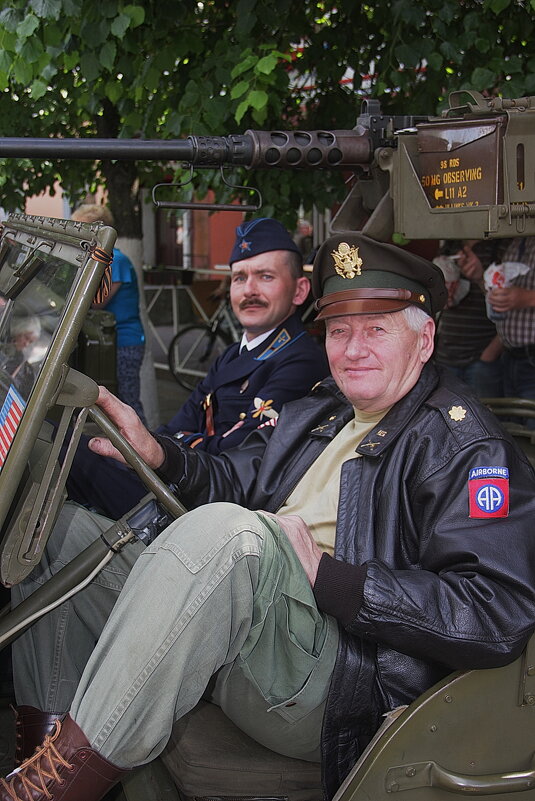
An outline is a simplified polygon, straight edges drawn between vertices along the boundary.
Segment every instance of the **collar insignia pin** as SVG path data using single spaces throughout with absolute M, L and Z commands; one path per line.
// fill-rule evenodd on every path
M 448 412 L 451 419 L 458 422 L 463 420 L 466 416 L 466 410 L 461 406 L 453 406 Z
M 351 279 L 357 275 L 361 275 L 361 269 L 363 262 L 359 255 L 359 248 L 355 246 L 351 246 L 347 243 L 341 242 L 338 247 L 338 249 L 331 252 L 334 260 L 334 265 L 336 273 L 344 278 Z

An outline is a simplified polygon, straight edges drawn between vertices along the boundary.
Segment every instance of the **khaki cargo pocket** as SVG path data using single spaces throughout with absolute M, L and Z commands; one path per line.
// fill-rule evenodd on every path
M 268 707 L 289 721 L 298 720 L 322 703 L 326 695 L 336 655 L 338 632 L 336 621 L 318 610 L 308 579 L 285 534 L 272 519 L 263 518 L 272 535 L 265 538 L 257 591 L 255 591 L 253 622 L 249 635 L 240 653 L 239 666 L 245 677 L 254 685 L 265 700 Z

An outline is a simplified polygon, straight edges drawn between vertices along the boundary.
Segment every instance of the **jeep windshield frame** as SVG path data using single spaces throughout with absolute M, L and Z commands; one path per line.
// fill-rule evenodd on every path
M 109 226 L 18 214 L 13 214 L 3 223 L 0 235 L 0 578 L 7 587 L 17 582 L 29 571 L 37 556 L 36 539 L 42 522 L 38 513 L 31 526 L 25 530 L 25 519 L 13 509 L 21 486 L 31 495 L 32 482 L 27 479 L 28 465 L 43 425 L 64 385 L 68 371 L 67 362 L 76 345 L 84 319 L 102 285 L 106 270 L 111 260 L 117 232 Z

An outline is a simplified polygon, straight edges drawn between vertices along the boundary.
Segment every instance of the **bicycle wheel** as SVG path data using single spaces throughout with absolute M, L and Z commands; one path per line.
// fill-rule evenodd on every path
M 205 377 L 211 365 L 220 354 L 225 350 L 229 343 L 225 336 L 219 331 L 213 332 L 209 326 L 201 324 L 191 324 L 178 331 L 171 341 L 168 352 L 168 363 L 172 374 L 179 384 L 189 390 L 193 390 L 201 379 Z

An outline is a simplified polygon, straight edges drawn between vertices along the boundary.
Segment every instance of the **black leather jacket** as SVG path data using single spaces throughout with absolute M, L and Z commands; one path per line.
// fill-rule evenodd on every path
M 331 797 L 379 726 L 383 712 L 409 702 L 454 669 L 497 667 L 517 658 L 535 625 L 535 551 L 531 532 L 535 511 L 535 475 L 528 461 L 500 427 L 494 416 L 471 396 L 464 385 L 442 375 L 432 363 L 427 365 L 415 387 L 399 401 L 356 449 L 363 458 L 347 460 L 342 469 L 338 512 L 335 560 L 366 567 L 362 604 L 353 618 L 341 627 L 340 645 L 325 714 L 322 735 L 326 797 Z M 163 442 L 167 459 L 160 473 L 169 481 L 175 480 L 182 500 L 190 507 L 217 500 L 233 501 L 253 509 L 277 510 L 321 451 L 352 416 L 352 409 L 331 379 L 326 379 L 304 399 L 285 406 L 275 429 L 268 426 L 250 435 L 241 446 L 217 457 L 181 449 L 173 442 Z M 479 467 L 505 467 L 509 470 L 510 506 L 507 517 L 469 517 L 469 470 Z

